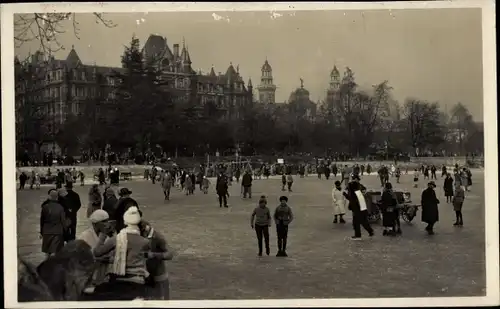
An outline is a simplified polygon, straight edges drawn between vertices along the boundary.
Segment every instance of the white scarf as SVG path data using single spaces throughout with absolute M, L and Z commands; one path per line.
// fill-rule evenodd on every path
M 358 200 L 360 207 L 360 211 L 364 211 L 367 210 L 367 205 L 364 197 L 361 191 L 362 190 L 358 190 L 354 192 Z
M 112 268 L 112 273 L 113 273 L 119 276 L 124 276 L 126 273 L 126 263 L 128 243 L 128 234 L 135 234 L 140 235 L 140 231 L 138 226 L 128 226 L 121 230 L 119 234 L 116 237 L 115 255 Z

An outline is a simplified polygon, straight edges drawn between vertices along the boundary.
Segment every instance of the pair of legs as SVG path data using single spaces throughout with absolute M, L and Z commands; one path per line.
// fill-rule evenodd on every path
M 164 188 L 164 194 L 165 200 L 169 200 L 170 196 L 170 187 L 168 188 Z
M 251 186 L 243 186 L 243 198 L 246 198 L 248 194 L 249 199 L 250 198 L 252 197 L 252 193 Z
M 334 224 L 339 222 L 342 223 L 346 223 L 344 219 L 343 218 L 344 214 L 339 214 L 341 215 L 334 215 L 334 219 L 333 222 Z
M 370 236 L 374 236 L 374 232 L 368 221 L 368 215 L 366 209 L 365 211 L 355 212 L 353 212 L 353 224 L 354 234 L 353 238 L 361 238 L 361 225 L 368 232 Z
M 294 183 L 290 182 L 287 182 L 287 188 L 289 192 L 292 192 L 292 184 Z
M 277 230 L 277 239 L 278 251 L 277 256 L 281 256 L 285 257 L 287 256 L 286 252 L 287 242 L 288 229 L 288 225 L 281 224 L 277 224 L 276 226 Z
M 269 228 L 266 224 L 265 226 L 255 225 L 255 229 L 258 243 L 258 247 L 259 251 L 258 255 L 262 257 L 263 249 L 263 239 L 265 244 L 266 254 L 268 255 L 270 254 L 269 237 Z
M 228 207 L 227 202 L 227 194 L 225 193 L 218 193 L 218 198 L 220 207 L 224 207 L 223 206 L 227 208 Z
M 429 235 L 434 235 L 434 230 L 433 230 L 435 223 L 436 222 L 431 222 L 433 223 L 427 223 L 427 225 L 425 229 Z
M 456 218 L 456 222 L 453 224 L 456 226 L 463 226 L 463 218 L 461 209 L 459 210 L 455 210 Z

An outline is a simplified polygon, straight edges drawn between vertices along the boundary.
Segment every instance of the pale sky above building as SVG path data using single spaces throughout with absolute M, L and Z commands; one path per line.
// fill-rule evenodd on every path
M 79 40 L 75 38 L 71 21 L 66 24 L 66 33 L 59 35 L 59 42 L 65 46 L 66 50 L 55 53 L 54 57 L 65 59 L 73 44 L 83 63 L 107 66 L 120 66 L 120 56 L 134 33 L 144 44 L 150 33 L 165 36 L 170 47 L 175 43 L 182 44 L 183 36 L 190 53 L 194 69 L 208 73 L 213 64 L 216 72 L 225 72 L 230 64 L 237 65 L 246 83 L 251 76 L 254 87 L 259 84 L 262 65 L 267 58 L 273 69 L 274 82 L 277 86 L 276 99 L 278 103 L 288 100 L 289 94 L 300 85 L 300 78 L 304 79 L 304 87 L 309 90 L 313 101 L 324 100 L 332 68 L 336 64 L 341 73 L 347 65 L 354 71 L 357 82 L 365 89 L 387 79 L 393 88 L 394 98 L 402 103 L 406 97 L 415 97 L 431 101 L 439 101 L 444 109 L 460 101 L 468 107 L 476 120 L 483 120 L 482 45 L 481 9 L 422 9 L 417 10 L 341 11 L 313 11 L 277 12 L 274 17 L 268 12 L 192 12 L 170 13 L 106 13 L 105 17 L 115 23 L 116 27 L 108 29 L 96 23 L 93 14 L 78 14 L 77 19 L 80 25 Z M 39 45 L 34 41 L 16 49 L 16 53 L 21 59 L 38 49 Z

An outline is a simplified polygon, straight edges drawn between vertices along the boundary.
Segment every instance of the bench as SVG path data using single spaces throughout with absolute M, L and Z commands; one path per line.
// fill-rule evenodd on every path
M 130 172 L 121 172 L 120 175 L 120 180 L 130 180 L 132 177 L 132 173 Z

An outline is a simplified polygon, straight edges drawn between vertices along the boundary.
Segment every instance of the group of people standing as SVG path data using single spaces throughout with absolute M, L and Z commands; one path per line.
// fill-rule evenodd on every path
M 40 237 L 42 241 L 42 249 L 48 260 L 53 255 L 58 253 L 67 244 L 77 239 L 85 241 L 91 249 L 95 260 L 95 270 L 81 298 L 92 300 L 130 300 L 138 298 L 160 300 L 169 299 L 169 282 L 164 262 L 173 258 L 173 252 L 169 247 L 163 235 L 142 218 L 142 213 L 136 200 L 131 197 L 132 192 L 127 188 L 120 188 L 117 199 L 113 187 L 106 187 L 101 194 L 99 185 L 93 185 L 89 191 L 89 204 L 87 208 L 88 228 L 77 237 L 76 233 L 77 219 L 77 214 L 82 205 L 79 195 L 72 188 L 72 182 L 67 182 L 64 188 L 48 190 L 48 199 L 42 204 L 40 219 Z

